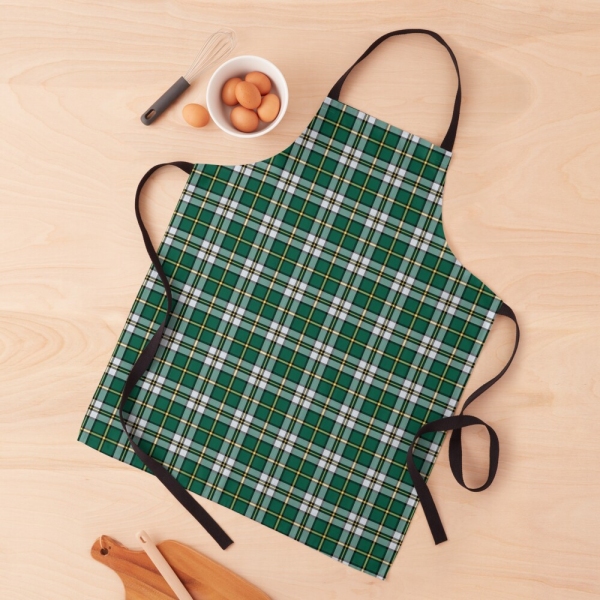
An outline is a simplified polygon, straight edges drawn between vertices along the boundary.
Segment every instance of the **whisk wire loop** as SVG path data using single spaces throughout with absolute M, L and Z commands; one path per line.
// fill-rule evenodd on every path
M 190 84 L 197 78 L 200 73 L 224 58 L 232 51 L 236 43 L 236 36 L 233 30 L 226 28 L 221 28 L 207 39 L 205 43 L 198 53 L 184 76 L 184 77 Z

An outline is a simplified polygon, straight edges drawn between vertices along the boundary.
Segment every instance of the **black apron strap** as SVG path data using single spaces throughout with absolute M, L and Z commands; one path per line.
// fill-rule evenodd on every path
M 417 432 L 407 454 L 407 467 L 423 508 L 426 518 L 436 544 L 446 541 L 447 537 L 438 512 L 429 489 L 414 462 L 413 451 L 419 438 L 426 433 L 448 431 L 452 431 L 449 447 L 449 457 L 452 473 L 459 484 L 470 491 L 479 492 L 488 488 L 494 480 L 497 471 L 499 458 L 499 443 L 498 438 L 494 430 L 482 420 L 474 416 L 464 414 L 465 409 L 477 398 L 499 380 L 506 372 L 512 362 L 517 350 L 520 338 L 520 332 L 516 317 L 512 309 L 507 305 L 503 303 L 496 314 L 506 316 L 514 322 L 516 331 L 514 348 L 508 361 L 502 370 L 493 378 L 481 386 L 470 395 L 465 402 L 459 414 L 439 419 L 426 424 Z M 464 483 L 462 457 L 462 428 L 474 425 L 483 425 L 487 429 L 490 441 L 489 450 L 489 463 L 488 478 L 484 484 L 475 488 L 469 487 Z
M 121 395 L 118 407 L 120 422 L 134 452 L 143 463 L 208 532 L 223 549 L 227 548 L 233 541 L 208 513 L 162 464 L 158 462 L 143 451 L 134 440 L 126 425 L 126 418 L 124 412 L 124 405 L 135 386 L 150 365 L 156 353 L 164 333 L 173 308 L 173 300 L 170 284 L 144 225 L 139 208 L 141 191 L 145 183 L 154 172 L 160 168 L 169 165 L 176 166 L 187 173 L 191 174 L 194 164 L 185 162 L 173 162 L 154 166 L 144 175 L 137 188 L 135 199 L 135 212 L 147 252 L 165 288 L 167 299 L 167 305 L 165 317 L 138 357 L 130 372 Z
M 377 39 L 340 78 L 333 87 L 328 95 L 331 99 L 339 100 L 340 93 L 346 79 L 356 65 L 366 58 L 369 54 L 383 42 L 393 36 L 416 33 L 428 34 L 445 47 L 449 53 L 453 62 L 456 72 L 458 80 L 458 84 L 450 126 L 441 145 L 444 149 L 451 152 L 455 141 L 459 119 L 461 100 L 461 86 L 459 68 L 455 55 L 449 46 L 440 35 L 432 31 L 423 29 L 404 29 L 390 32 Z

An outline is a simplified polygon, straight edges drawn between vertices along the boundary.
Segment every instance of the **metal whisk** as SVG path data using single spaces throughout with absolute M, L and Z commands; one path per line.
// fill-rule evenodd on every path
M 228 56 L 236 45 L 236 37 L 234 31 L 223 27 L 209 37 L 195 58 L 185 75 L 181 77 L 150 107 L 141 115 L 141 120 L 144 125 L 150 125 L 178 98 L 203 71 Z

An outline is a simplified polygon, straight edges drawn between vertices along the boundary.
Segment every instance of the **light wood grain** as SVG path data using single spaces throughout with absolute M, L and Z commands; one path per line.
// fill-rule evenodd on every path
M 584 600 L 600 597 L 600 388 L 600 238 L 600 105 L 600 13 L 596 0 L 422 1 L 174 2 L 15 0 L 0 3 L 1 182 L 0 289 L 0 597 L 13 600 L 122 599 L 122 583 L 89 557 L 90 543 L 104 532 L 134 547 L 134 532 L 145 527 L 156 539 L 177 539 L 201 551 L 260 587 L 275 600 L 502 599 Z M 75 442 L 78 428 L 149 263 L 134 219 L 133 194 L 140 176 L 155 163 L 178 160 L 231 164 L 262 159 L 285 148 L 307 124 L 335 80 L 379 34 L 402 27 L 423 27 L 440 33 L 454 49 L 462 71 L 464 103 L 444 196 L 445 231 L 456 256 L 514 308 L 522 325 L 522 345 L 508 375 L 472 408 L 496 428 L 502 445 L 498 478 L 486 492 L 472 495 L 455 484 L 448 465 L 446 444 L 429 481 L 449 536 L 449 542 L 435 547 L 419 508 L 387 581 L 378 581 L 219 506 L 203 502 L 237 542 L 224 553 L 178 507 L 155 479 Z M 253 53 L 275 61 L 289 81 L 289 110 L 277 130 L 262 138 L 243 141 L 226 136 L 213 125 L 199 131 L 186 126 L 179 111 L 186 102 L 203 101 L 207 77 L 192 87 L 160 121 L 148 128 L 139 123 L 139 114 L 183 72 L 206 36 L 223 24 L 235 28 L 240 39 L 236 54 Z M 443 139 L 454 96 L 455 76 L 445 49 L 423 35 L 390 40 L 350 76 L 341 100 L 434 142 Z M 154 240 L 161 236 L 185 179 L 173 169 L 164 171 L 148 185 L 148 215 Z M 472 389 L 498 370 L 511 351 L 511 324 L 497 320 L 468 387 Z M 466 433 L 468 480 L 480 480 L 485 471 L 485 432 Z

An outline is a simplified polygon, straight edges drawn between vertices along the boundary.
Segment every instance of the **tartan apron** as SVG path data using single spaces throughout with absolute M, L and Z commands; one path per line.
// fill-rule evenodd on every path
M 492 428 L 475 416 L 464 414 L 465 408 L 504 374 L 516 352 L 520 332 L 513 311 L 485 284 L 461 265 L 447 244 L 442 225 L 442 192 L 457 129 L 461 97 L 460 78 L 455 55 L 438 33 L 408 28 L 378 38 L 334 86 L 305 130 L 290 146 L 272 158 L 244 165 L 172 163 L 189 176 L 158 252 L 154 250 L 139 213 L 139 192 L 158 164 L 140 182 L 136 195 L 136 214 L 152 263 L 80 429 L 79 440 L 116 459 L 153 472 L 224 549 L 233 541 L 187 491 L 195 492 L 356 568 L 383 579 L 397 553 L 420 500 L 436 544 L 447 538 L 426 482 L 446 431 L 452 431 L 449 447 L 451 470 L 463 488 L 461 428 L 483 424 L 490 436 L 489 478 L 476 492 L 490 486 L 498 466 L 499 442 Z M 342 86 L 352 68 L 388 37 L 408 33 L 429 34 L 449 51 L 458 76 L 458 88 L 450 127 L 440 147 L 339 101 Z M 513 319 L 516 329 L 515 349 L 503 370 L 466 399 L 459 414 L 453 412 L 497 314 Z

